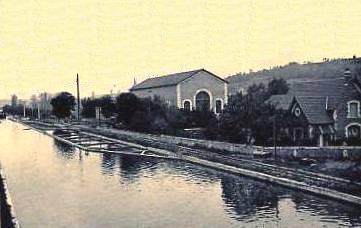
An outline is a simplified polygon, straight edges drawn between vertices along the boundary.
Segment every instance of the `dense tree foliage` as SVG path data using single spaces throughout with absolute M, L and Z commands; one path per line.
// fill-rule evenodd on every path
M 116 113 L 115 104 L 115 103 L 110 95 L 106 95 L 99 98 L 86 98 L 82 99 L 81 104 L 82 102 L 82 116 L 86 118 L 95 118 L 96 112 L 96 107 L 100 107 L 101 109 L 101 113 L 105 118 L 109 118 L 110 117 Z
M 13 115 L 23 116 L 24 114 L 24 105 L 22 104 L 18 104 L 14 106 L 10 105 L 6 105 L 2 108 L 4 112 L 8 114 Z M 26 107 L 25 110 L 25 115 L 27 116 L 31 116 L 32 114 L 32 110 L 30 108 Z
M 252 144 L 250 143 L 255 143 L 259 145 L 263 145 L 270 144 L 273 136 L 273 128 L 275 123 L 278 124 L 277 119 L 282 117 L 283 113 L 281 110 L 277 110 L 274 106 L 265 102 L 271 96 L 277 94 L 285 94 L 288 90 L 288 84 L 282 79 L 275 79 L 270 81 L 267 88 L 264 84 L 254 84 L 249 87 L 246 94 L 239 93 L 230 97 L 228 103 L 219 119 L 218 130 L 218 137 L 228 141 Z
M 104 117 L 107 118 L 111 117 L 115 112 L 115 103 L 112 98 L 111 96 L 107 95 L 98 99 L 97 104 L 98 102 L 99 107 L 101 107 L 101 112 Z
M 71 115 L 71 111 L 74 110 L 75 103 L 75 99 L 73 95 L 71 93 L 67 92 L 61 92 L 61 93 L 56 96 L 57 97 L 52 98 L 51 102 L 50 102 L 52 106 L 52 112 L 56 117 L 60 119 L 68 117 Z
M 288 92 L 289 88 L 287 81 L 282 78 L 278 78 L 280 79 L 274 79 L 268 83 L 268 91 L 269 95 L 275 95 L 286 94 Z
M 82 113 L 81 111 L 82 117 L 89 118 L 95 118 L 96 107 L 97 105 L 97 101 L 98 100 L 89 98 L 85 98 L 81 100 L 82 108 Z
M 116 108 L 117 115 L 117 119 L 125 124 L 129 124 L 133 117 L 136 111 L 140 111 L 138 110 L 141 109 L 141 104 L 140 99 L 137 98 L 134 94 L 130 93 L 121 93 L 116 99 L 115 110 Z

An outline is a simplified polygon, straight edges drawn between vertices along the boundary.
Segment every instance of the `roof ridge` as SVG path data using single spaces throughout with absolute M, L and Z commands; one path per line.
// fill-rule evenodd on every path
M 143 82 L 147 80 L 161 78 L 174 75 L 179 74 L 183 74 L 187 73 L 196 72 L 203 70 L 205 70 L 203 68 L 201 69 L 192 70 L 181 72 L 175 73 L 171 73 L 165 74 L 160 76 L 150 77 L 144 80 Z
M 201 69 L 191 70 L 180 72 L 175 73 L 171 73 L 160 76 L 152 77 L 153 78 L 160 78 L 174 75 L 178 74 L 182 74 L 194 72 L 198 72 L 205 69 L 203 69 L 203 68 Z
M 146 79 L 139 83 L 131 87 L 130 90 L 132 90 L 150 88 L 162 86 L 168 86 L 177 84 L 182 81 L 202 71 L 207 71 L 203 68 L 199 69 L 197 69 L 188 71 L 173 73 L 165 75 L 155 77 L 151 77 Z M 165 82 L 166 80 L 170 81 L 166 84 Z

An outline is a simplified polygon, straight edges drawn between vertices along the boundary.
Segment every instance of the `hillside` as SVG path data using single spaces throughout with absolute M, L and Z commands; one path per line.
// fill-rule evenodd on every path
M 360 74 L 361 70 L 361 58 L 354 58 L 350 59 L 342 59 L 328 60 L 323 62 L 315 63 L 307 63 L 303 64 L 295 63 L 289 63 L 288 65 L 277 67 L 267 70 L 263 70 L 255 72 L 247 73 L 240 73 L 226 78 L 229 82 L 229 92 L 232 94 L 236 93 L 240 91 L 246 91 L 249 86 L 255 83 L 262 83 L 266 84 L 274 78 L 284 78 L 291 85 L 296 82 L 305 81 L 309 81 L 327 79 L 333 78 L 342 77 L 345 69 L 349 68 L 353 74 Z

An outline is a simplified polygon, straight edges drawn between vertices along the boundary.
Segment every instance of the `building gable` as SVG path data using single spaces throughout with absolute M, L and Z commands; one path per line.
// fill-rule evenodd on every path
M 334 123 L 332 119 L 329 115 L 326 108 L 327 108 L 327 97 L 305 96 L 295 96 L 295 100 L 299 106 L 300 111 L 302 111 L 308 122 L 308 123 L 313 124 L 327 124 Z
M 193 81 L 198 79 L 198 76 L 200 79 L 198 80 L 204 80 L 211 81 L 216 83 L 225 84 L 225 83 L 228 84 L 228 82 L 214 74 L 206 70 L 202 70 L 195 73 L 189 77 L 184 79 L 185 80 L 180 81 L 179 83 L 183 84 L 189 81 Z M 203 81 L 205 85 L 206 82 L 207 81 Z
M 308 124 L 309 123 L 301 107 L 295 98 L 294 97 L 290 106 L 289 105 L 289 110 L 293 117 L 299 121 L 300 122 L 304 122 Z

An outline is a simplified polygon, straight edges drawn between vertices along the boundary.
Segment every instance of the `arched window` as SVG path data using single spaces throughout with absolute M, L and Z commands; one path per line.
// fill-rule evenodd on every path
M 217 114 L 221 113 L 222 109 L 222 100 L 221 99 L 217 99 L 216 102 L 215 111 Z
M 186 102 L 185 100 L 183 104 L 184 110 L 186 110 L 190 111 L 191 109 L 191 102 L 189 100 L 186 100 Z
M 356 118 L 360 117 L 360 102 L 355 100 L 351 101 L 349 101 L 348 104 L 348 113 L 347 117 L 350 118 Z
M 353 124 L 350 124 L 346 126 L 346 137 L 349 138 L 361 138 L 361 125 L 357 123 Z
M 202 91 L 196 94 L 196 109 L 198 110 L 205 111 L 209 111 L 210 109 L 210 97 L 208 93 L 204 91 Z

